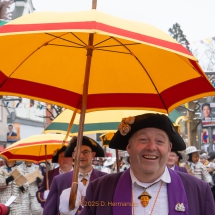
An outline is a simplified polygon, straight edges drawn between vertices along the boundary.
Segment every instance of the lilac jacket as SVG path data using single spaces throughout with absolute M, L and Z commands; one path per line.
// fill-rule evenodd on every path
M 41 185 L 39 190 L 36 193 L 36 195 L 38 202 L 42 205 L 40 206 L 44 208 L 45 200 L 43 199 L 44 191 L 47 190 L 46 187 L 46 174 L 45 174 Z M 48 176 L 49 186 L 50 188 L 53 178 L 58 175 L 59 175 L 59 167 L 57 168 L 52 170 L 48 172 Z
M 85 199 L 85 206 L 79 215 L 132 215 L 132 209 L 131 205 L 123 206 L 116 206 L 112 207 L 111 204 L 119 202 L 132 203 L 131 196 L 131 185 L 130 168 L 124 172 L 114 174 L 110 174 L 105 176 L 90 183 L 87 189 L 87 193 Z M 215 214 L 215 206 L 211 190 L 208 184 L 188 174 L 187 174 L 169 169 L 169 171 L 171 178 L 171 183 L 167 184 L 168 199 L 169 211 L 169 215 L 210 215 Z M 185 212 L 181 212 L 175 211 L 175 205 L 178 203 L 183 203 L 185 207 Z
M 58 215 L 59 213 L 59 204 L 60 196 L 63 190 L 64 190 L 71 187 L 72 181 L 73 171 L 66 173 L 56 176 L 53 180 L 51 185 L 49 194 L 44 207 L 43 215 Z M 106 173 L 93 169 L 92 173 L 91 174 L 90 181 L 92 181 L 96 179 L 105 175 L 106 175 Z

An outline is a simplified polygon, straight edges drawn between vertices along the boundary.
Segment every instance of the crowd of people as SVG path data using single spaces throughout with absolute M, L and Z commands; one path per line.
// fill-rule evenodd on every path
M 77 137 L 73 137 L 68 147 L 63 146 L 60 150 L 54 151 L 52 159 L 52 163 L 58 163 L 58 167 L 51 170 L 46 174 L 44 166 L 37 165 L 31 162 L 25 161 L 18 165 L 18 162 L 5 160 L 5 164 L 0 169 L 0 214 L 23 215 L 73 215 L 77 214 L 84 215 L 118 215 L 122 214 L 129 215 L 138 215 L 142 214 L 157 215 L 175 215 L 179 214 L 188 215 L 208 215 L 215 214 L 215 152 L 204 153 L 193 146 L 186 147 L 185 143 L 175 129 L 173 125 L 166 115 L 149 113 L 133 117 L 124 118 L 120 124 L 117 131 L 111 141 L 109 147 L 115 149 L 126 151 L 125 156 L 120 158 L 118 161 L 112 157 L 105 158 L 105 154 L 103 148 L 94 140 L 83 135 L 82 145 L 79 162 L 78 184 L 72 182 L 73 174 L 74 162 L 77 152 Z M 71 185 L 78 186 L 75 207 L 72 211 L 69 208 L 69 198 L 71 190 Z M 16 196 L 15 200 L 8 206 L 6 203 L 11 196 Z M 117 161 L 120 166 L 120 171 L 117 173 Z M 37 171 L 36 177 L 29 177 L 30 174 L 34 176 Z M 48 187 L 46 175 L 48 177 Z

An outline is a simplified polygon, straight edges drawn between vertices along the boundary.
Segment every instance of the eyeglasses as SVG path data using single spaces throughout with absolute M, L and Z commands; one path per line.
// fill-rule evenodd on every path
M 88 157 L 91 152 L 92 151 L 87 150 L 85 150 L 81 152 L 85 157 Z M 76 155 L 76 151 L 74 151 L 73 154 L 74 157 Z

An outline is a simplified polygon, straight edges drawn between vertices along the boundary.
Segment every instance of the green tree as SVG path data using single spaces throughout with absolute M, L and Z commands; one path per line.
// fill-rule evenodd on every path
M 183 106 L 181 106 L 187 110 L 187 127 L 188 145 L 192 145 L 197 147 L 198 148 L 199 148 L 199 144 L 198 144 L 196 139 L 197 135 L 197 128 L 201 121 L 200 119 L 196 118 L 196 112 L 200 110 L 200 105 L 198 101 L 193 101 L 189 102 L 187 107 Z M 168 30 L 170 34 L 175 40 L 181 44 L 192 53 L 192 52 L 189 47 L 189 42 L 186 38 L 186 36 L 183 32 L 180 25 L 178 23 L 174 23 L 172 28 L 168 28 L 170 29 Z
M 180 25 L 178 23 L 174 23 L 172 28 L 168 28 L 170 29 L 168 30 L 171 36 L 177 41 L 185 47 L 191 52 L 189 46 L 189 42 L 186 38 L 186 37 L 183 32 Z

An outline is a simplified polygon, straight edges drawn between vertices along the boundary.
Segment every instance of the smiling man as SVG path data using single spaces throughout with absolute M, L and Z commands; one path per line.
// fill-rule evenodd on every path
M 100 157 L 104 157 L 104 152 L 101 146 L 95 141 L 89 137 L 83 136 L 80 159 L 79 171 L 78 182 L 82 184 L 85 190 L 89 183 L 89 182 L 94 180 L 106 174 L 93 168 L 92 165 L 92 160 L 95 156 Z M 70 189 L 72 181 L 73 171 L 60 175 L 56 176 L 53 180 L 51 185 L 49 194 L 44 207 L 43 215 L 57 215 L 61 213 L 65 214 L 69 213 L 68 206 L 62 207 L 63 211 L 59 211 L 60 195 L 61 197 L 62 192 L 66 190 L 65 194 L 65 204 L 68 204 Z M 67 148 L 65 152 L 65 156 L 71 157 L 75 158 L 76 154 L 76 150 L 77 138 L 73 137 L 68 148 Z M 84 193 L 83 189 L 81 193 Z
M 70 158 L 65 157 L 64 154 L 67 147 L 66 146 L 62 146 L 61 148 L 55 151 L 54 152 L 52 158 L 52 163 L 58 163 L 59 165 L 59 167 L 48 172 L 48 178 L 49 186 L 51 186 L 52 181 L 54 177 L 60 174 L 64 174 L 65 173 L 73 170 L 73 165 L 72 167 L 73 161 L 73 160 L 70 156 Z M 46 174 L 45 174 L 41 185 L 39 189 L 36 194 L 37 200 L 42 205 L 40 206 L 44 208 L 45 203 L 49 193 L 49 190 L 47 190 L 46 185 Z
M 176 151 L 171 151 L 169 154 L 168 160 L 167 162 L 167 166 L 172 169 L 178 171 L 179 171 L 187 173 L 187 171 L 185 167 L 181 167 L 177 164 L 180 162 L 178 161 L 182 159 L 182 155 L 178 152 Z
M 92 182 L 88 185 L 85 202 L 97 202 L 99 206 L 95 207 L 88 205 L 85 206 L 80 215 L 94 215 L 98 214 L 107 215 L 117 215 L 121 214 L 132 215 L 175 215 L 179 214 L 184 215 L 192 214 L 199 215 L 203 215 L 215 214 L 214 202 L 210 188 L 208 184 L 188 174 L 168 169 L 166 165 L 170 151 L 183 151 L 186 147 L 184 142 L 180 135 L 175 130 L 173 125 L 166 115 L 154 114 L 145 114 L 134 117 L 124 118 L 118 128 L 118 129 L 110 143 L 109 147 L 115 149 L 126 150 L 130 156 L 131 167 L 123 173 L 109 174 Z M 148 198 L 143 201 L 143 196 Z

